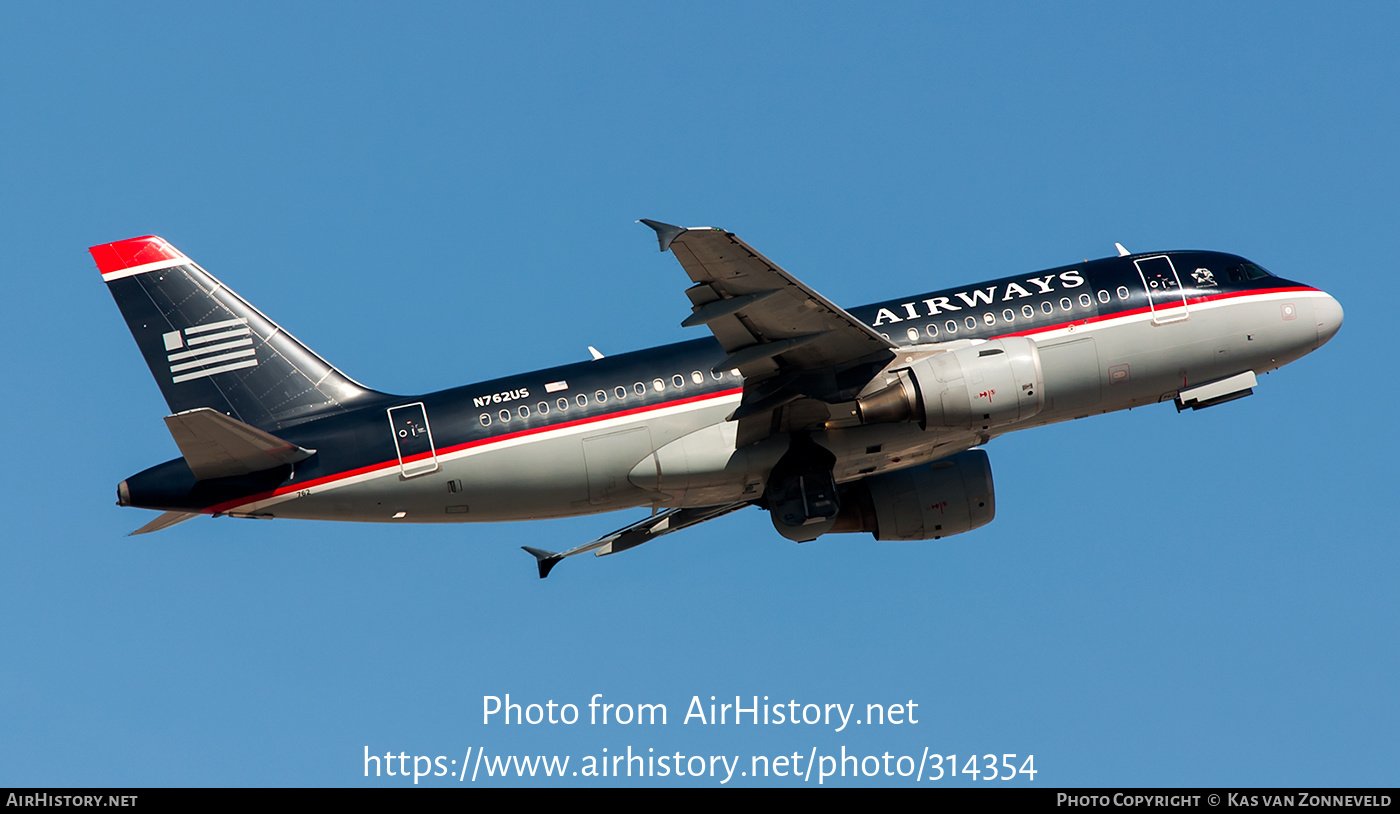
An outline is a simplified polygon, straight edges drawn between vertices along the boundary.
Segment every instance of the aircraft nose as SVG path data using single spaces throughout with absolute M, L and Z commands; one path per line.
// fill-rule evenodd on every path
M 1315 303 L 1314 310 L 1317 326 L 1317 347 L 1320 347 L 1331 339 L 1339 330 L 1343 321 L 1343 310 L 1339 302 L 1330 295 Z

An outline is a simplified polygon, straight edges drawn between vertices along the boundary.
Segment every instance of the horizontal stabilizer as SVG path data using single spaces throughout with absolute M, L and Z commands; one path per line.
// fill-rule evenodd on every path
M 283 440 L 207 407 L 203 407 L 167 416 L 165 420 L 171 434 L 195 477 L 200 480 L 243 475 L 294 463 L 308 458 L 316 452 Z
M 162 530 L 198 516 L 198 512 L 168 511 L 163 513 L 153 520 L 135 531 L 130 532 L 129 536 L 143 534 Z

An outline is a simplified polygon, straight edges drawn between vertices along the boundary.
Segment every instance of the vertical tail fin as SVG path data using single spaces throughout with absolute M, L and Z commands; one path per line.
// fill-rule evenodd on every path
M 330 413 L 343 412 L 382 395 L 348 378 L 163 239 L 147 236 L 91 247 L 90 251 L 173 414 L 206 406 L 262 430 L 273 431 Z

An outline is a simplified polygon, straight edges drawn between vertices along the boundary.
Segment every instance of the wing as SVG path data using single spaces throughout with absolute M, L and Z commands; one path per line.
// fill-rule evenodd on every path
M 750 505 L 746 501 L 710 507 L 674 508 L 663 511 L 590 542 L 559 553 L 526 546 L 521 547 L 536 558 L 541 580 L 546 578 L 555 565 L 565 558 L 592 551 L 598 556 L 619 553 L 665 535 L 727 514 Z
M 694 306 L 683 326 L 707 325 L 728 355 L 715 369 L 738 369 L 745 377 L 744 399 L 732 418 L 741 420 L 740 443 L 750 443 L 778 430 L 814 429 L 830 418 L 828 406 L 849 399 L 897 353 L 893 343 L 789 274 L 731 233 L 715 228 L 684 228 L 645 219 L 641 221 L 656 231 L 662 252 L 670 249 L 694 283 L 686 292 Z

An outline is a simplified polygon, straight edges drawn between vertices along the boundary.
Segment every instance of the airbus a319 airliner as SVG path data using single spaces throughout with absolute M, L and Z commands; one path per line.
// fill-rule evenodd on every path
M 645 221 L 690 277 L 691 310 L 681 325 L 708 328 L 712 337 L 530 372 L 433 393 L 397 397 L 351 380 L 163 239 L 151 235 L 97 246 L 90 250 L 171 410 L 166 423 L 182 456 L 121 481 L 117 503 L 164 512 L 135 533 L 151 532 L 200 515 L 407 523 L 525 520 L 646 507 L 650 515 L 609 535 L 558 553 L 532 548 L 541 579 L 563 558 L 590 551 L 609 555 L 751 505 L 768 511 L 777 533 L 801 543 L 829 533 L 869 533 L 879 540 L 931 540 L 985 526 L 996 512 L 992 478 L 984 445 L 1003 433 L 1164 401 L 1195 410 L 1248 396 L 1262 374 L 1310 353 L 1337 333 L 1344 315 L 1338 301 L 1319 289 L 1279 278 L 1240 256 L 1201 250 L 1131 254 L 1119 244 L 1117 256 L 854 308 L 839 308 L 729 232 Z

